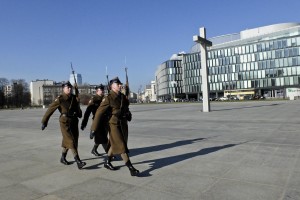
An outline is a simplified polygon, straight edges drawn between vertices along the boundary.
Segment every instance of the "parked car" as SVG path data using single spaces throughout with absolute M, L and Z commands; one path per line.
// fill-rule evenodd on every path
M 228 99 L 231 100 L 238 100 L 240 99 L 236 96 L 232 96 Z
M 265 97 L 260 95 L 257 95 L 253 97 L 253 100 L 258 100 L 265 99 Z
M 222 101 L 227 101 L 228 99 L 228 97 L 220 97 L 219 100 Z
M 220 100 L 216 97 L 212 97 L 214 98 L 209 98 L 210 101 L 218 101 Z
M 246 97 L 245 95 L 243 99 L 246 100 L 253 100 L 253 97 L 248 95 L 246 95 Z

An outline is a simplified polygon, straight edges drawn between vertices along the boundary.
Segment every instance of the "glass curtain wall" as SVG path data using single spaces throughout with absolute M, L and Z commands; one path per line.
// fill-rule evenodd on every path
M 221 92 L 225 90 L 254 89 L 257 94 L 268 96 L 284 95 L 282 91 L 287 87 L 295 87 L 299 86 L 300 80 L 300 38 L 299 33 L 292 36 L 281 36 L 261 38 L 259 41 L 248 41 L 246 42 L 240 41 L 231 45 L 223 45 L 219 48 L 215 47 L 208 51 L 208 64 L 209 76 L 208 78 L 211 92 Z M 192 53 L 183 56 L 183 79 L 184 81 L 183 90 L 186 94 L 201 93 L 201 78 L 200 53 Z
M 182 87 L 183 86 L 182 79 L 182 69 L 181 65 L 182 61 L 180 60 L 169 60 L 165 62 L 158 66 L 158 68 L 156 72 L 156 79 L 157 97 L 158 101 L 159 99 L 167 101 L 173 100 L 175 98 L 180 98 L 183 96 Z

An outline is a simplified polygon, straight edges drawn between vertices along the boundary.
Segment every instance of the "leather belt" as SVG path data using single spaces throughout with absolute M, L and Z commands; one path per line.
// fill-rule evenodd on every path
M 77 117 L 75 115 L 73 116 L 68 115 L 64 113 L 62 113 L 61 116 L 70 118 Z

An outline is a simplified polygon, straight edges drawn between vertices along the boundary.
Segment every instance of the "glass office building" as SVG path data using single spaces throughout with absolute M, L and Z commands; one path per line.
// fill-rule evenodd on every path
M 165 62 L 158 66 L 158 67 L 155 74 L 155 78 L 157 99 L 162 100 L 170 100 L 175 98 L 182 97 L 186 94 L 183 93 L 183 87 L 182 66 L 181 68 L 182 62 L 182 54 L 174 54 L 169 60 Z
M 207 65 L 208 63 L 208 76 L 210 91 L 210 97 L 222 97 L 227 90 L 242 96 L 243 92 L 255 95 L 261 95 L 267 97 L 285 97 L 286 89 L 299 87 L 300 81 L 300 23 L 285 23 L 261 27 L 242 31 L 238 34 L 231 34 L 208 39 L 214 44 L 208 50 Z M 201 65 L 199 48 L 199 44 L 195 44 L 192 48 L 190 53 L 182 55 L 180 70 L 170 71 L 167 77 L 176 77 L 181 76 L 181 91 L 188 98 L 199 98 L 202 94 Z M 167 92 L 171 88 L 172 84 L 164 83 Z M 156 73 L 156 79 L 160 80 L 162 74 Z M 174 79 L 166 78 L 165 81 L 177 81 Z M 158 98 L 163 94 L 158 90 Z M 157 89 L 161 83 L 157 82 Z

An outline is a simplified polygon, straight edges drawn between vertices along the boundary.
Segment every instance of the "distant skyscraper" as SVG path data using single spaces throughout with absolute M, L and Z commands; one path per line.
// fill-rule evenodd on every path
M 82 85 L 82 78 L 81 74 L 79 74 L 75 73 L 74 76 L 75 74 L 75 78 L 78 85 Z M 73 74 L 70 74 L 70 79 L 69 80 L 72 85 L 74 84 L 74 78 Z

